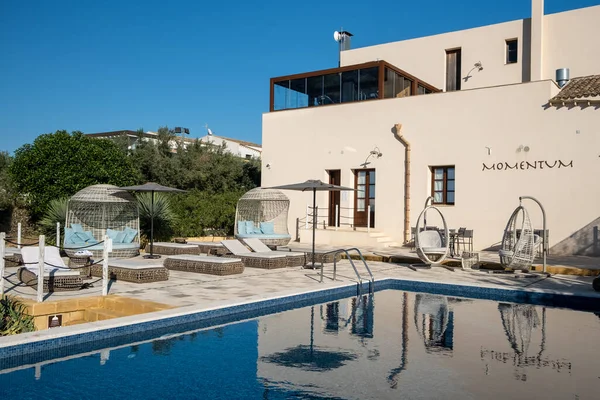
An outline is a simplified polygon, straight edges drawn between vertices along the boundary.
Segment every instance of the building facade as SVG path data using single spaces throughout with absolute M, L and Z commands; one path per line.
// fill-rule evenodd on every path
M 410 241 L 411 233 L 429 195 L 444 214 L 450 228 L 473 230 L 474 249 L 491 249 L 499 244 L 507 221 L 522 196 L 535 196 L 545 207 L 551 254 L 600 255 L 598 228 L 600 224 L 600 185 L 595 183 L 600 164 L 600 55 L 597 45 L 600 5 L 544 16 L 542 0 L 532 0 L 532 17 L 528 19 L 341 52 L 341 68 L 271 79 L 271 112 L 263 114 L 263 187 L 315 178 L 355 188 L 356 192 L 318 193 L 319 218 L 318 243 L 399 245 Z M 290 232 L 296 231 L 296 218 L 305 219 L 310 200 L 306 194 L 290 192 Z M 542 228 L 541 212 L 536 203 L 524 201 L 536 228 Z M 300 224 L 300 241 L 311 241 L 302 228 L 306 225 Z M 441 225 L 441 221 L 432 215 L 427 225 Z

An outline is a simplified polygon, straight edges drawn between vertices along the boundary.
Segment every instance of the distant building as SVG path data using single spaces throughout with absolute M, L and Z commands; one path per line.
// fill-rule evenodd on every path
M 248 159 L 255 158 L 260 158 L 262 153 L 262 145 L 240 140 L 223 137 L 214 135 L 211 130 L 207 128 L 208 134 L 198 140 L 204 143 L 210 143 L 219 146 L 225 143 L 228 151 L 240 157 Z
M 245 159 L 260 158 L 262 151 L 262 146 L 258 144 L 230 138 L 213 135 L 209 128 L 208 134 L 201 138 L 189 138 L 178 134 L 169 142 L 172 151 L 176 151 L 178 145 L 183 141 L 183 147 L 187 149 L 187 145 L 193 143 L 197 140 L 201 141 L 202 143 L 220 146 L 224 143 L 226 144 L 226 151 Z M 136 147 L 140 140 L 158 143 L 158 133 L 149 131 L 141 133 L 131 130 L 118 130 L 116 131 L 103 132 L 86 134 L 86 136 L 97 138 L 104 138 L 111 139 L 122 138 L 127 138 L 128 148 L 132 150 Z

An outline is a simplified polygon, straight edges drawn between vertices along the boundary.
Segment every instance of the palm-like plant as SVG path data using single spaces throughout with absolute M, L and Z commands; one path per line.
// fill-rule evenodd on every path
M 40 220 L 39 225 L 41 231 L 49 240 L 49 242 L 54 242 L 57 247 L 61 244 L 56 243 L 56 224 L 60 223 L 61 229 L 65 225 L 67 213 L 68 198 L 62 198 L 60 199 L 55 199 L 51 201 L 42 219 Z
M 35 330 L 34 317 L 26 314 L 26 305 L 16 298 L 11 296 L 3 296 L 0 300 L 0 336 L 5 336 L 34 331 Z
M 154 205 L 152 206 L 152 193 L 139 193 L 135 196 L 138 202 L 140 219 L 140 229 L 146 237 L 150 237 L 150 232 L 152 216 L 154 215 L 154 240 L 169 240 L 173 235 L 173 226 L 176 221 L 176 216 L 173 212 L 170 199 L 168 195 L 163 193 L 154 193 Z

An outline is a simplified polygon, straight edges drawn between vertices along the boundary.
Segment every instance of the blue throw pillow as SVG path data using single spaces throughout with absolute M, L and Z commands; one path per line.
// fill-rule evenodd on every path
M 99 241 L 95 239 L 91 231 L 85 231 L 84 233 L 87 237 L 86 243 L 91 244 L 99 243 L 97 242 Z
M 75 233 L 72 228 L 65 228 L 64 231 L 64 243 L 65 245 L 70 244 L 74 244 L 73 236 Z M 75 239 L 78 240 L 80 239 Z
M 79 238 L 80 241 L 84 243 L 88 243 L 86 242 L 90 239 L 89 238 L 87 234 L 88 233 L 82 232 L 75 232 L 74 235 L 75 237 Z
M 246 234 L 254 234 L 255 232 L 255 226 L 253 221 L 245 221 L 246 223 Z
M 263 234 L 275 234 L 274 229 L 274 222 L 261 222 L 260 225 L 260 229 Z
M 108 237 L 114 241 L 117 235 L 120 231 L 114 230 L 109 228 L 109 229 L 106 230 L 106 234 Z
M 114 239 L 113 238 L 113 243 L 124 243 L 124 240 L 126 236 L 126 233 L 122 231 L 118 231 L 118 233 Z
M 86 237 L 83 233 L 79 232 L 73 232 L 71 236 L 70 235 L 70 240 L 71 244 L 80 245 L 85 245 L 85 240 L 84 240 Z
M 77 224 L 73 223 L 70 225 L 74 232 L 79 232 L 83 233 L 84 232 L 83 228 L 81 224 Z
M 129 227 L 127 227 L 124 229 L 125 235 L 125 239 L 124 237 L 123 243 L 132 243 L 134 240 L 137 234 L 137 230 L 133 229 Z
M 246 226 L 246 221 L 238 221 L 237 226 L 238 234 L 242 235 L 247 233 Z

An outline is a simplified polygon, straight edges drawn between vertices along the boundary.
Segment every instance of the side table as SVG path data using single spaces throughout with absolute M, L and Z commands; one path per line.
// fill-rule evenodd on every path
M 80 271 L 80 275 L 86 277 L 91 277 L 91 256 L 75 256 L 73 257 L 69 257 L 69 262 L 68 264 L 69 268 L 76 269 Z

